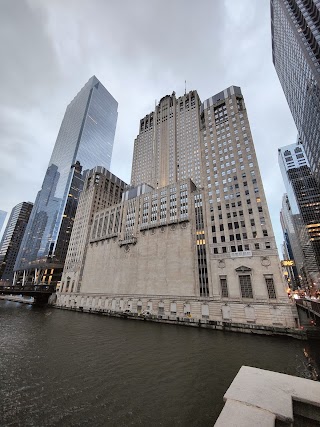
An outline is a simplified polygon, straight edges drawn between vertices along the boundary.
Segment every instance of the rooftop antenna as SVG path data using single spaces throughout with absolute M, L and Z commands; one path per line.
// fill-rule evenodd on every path
M 185 81 L 185 96 L 186 94 L 186 79 Z

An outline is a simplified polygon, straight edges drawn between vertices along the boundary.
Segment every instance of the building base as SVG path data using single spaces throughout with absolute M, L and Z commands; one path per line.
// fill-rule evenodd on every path
M 288 336 L 299 339 L 307 339 L 305 331 L 293 326 L 287 319 L 292 318 L 291 306 L 287 303 L 278 306 L 270 305 L 271 310 L 279 310 L 282 314 L 283 325 L 278 320 L 265 317 L 269 309 L 268 304 L 251 304 L 258 316 L 263 314 L 265 318 L 265 324 L 261 321 L 252 319 L 245 321 L 239 319 L 239 312 L 245 313 L 245 304 L 237 302 L 224 304 L 220 301 L 187 300 L 188 302 L 176 299 L 157 298 L 157 300 L 145 297 L 137 298 L 114 297 L 103 295 L 65 294 L 58 293 L 55 302 L 51 301 L 54 307 L 71 310 L 79 312 L 90 313 L 121 318 L 170 324 L 198 327 L 217 330 L 265 335 L 277 335 Z M 230 307 L 235 314 L 238 309 L 238 319 L 223 319 L 223 312 L 221 307 Z M 172 307 L 173 303 L 176 313 L 168 312 Z M 207 306 L 205 315 L 202 314 L 204 305 Z M 220 309 L 220 316 L 214 316 L 214 312 L 218 313 Z M 159 312 L 159 306 L 164 311 Z M 272 320 L 278 322 L 272 325 Z M 157 307 L 157 311 L 152 309 Z

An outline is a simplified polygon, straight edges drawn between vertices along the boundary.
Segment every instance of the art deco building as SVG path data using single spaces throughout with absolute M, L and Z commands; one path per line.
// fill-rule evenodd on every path
M 150 115 L 140 123 L 139 135 L 135 142 L 132 181 L 136 188 L 125 191 L 122 201 L 95 214 L 84 266 L 81 293 L 64 292 L 58 293 L 57 304 L 66 307 L 81 307 L 86 310 L 108 310 L 120 312 L 126 310 L 136 313 L 146 310 L 164 319 L 209 322 L 236 324 L 242 328 L 253 328 L 257 325 L 282 326 L 294 327 L 294 314 L 287 298 L 281 273 L 279 260 L 243 97 L 240 88 L 233 86 L 206 100 L 203 104 L 198 104 L 196 91 L 177 99 L 174 94 L 161 100 L 157 112 L 167 106 L 167 118 L 162 112 L 159 118 L 160 135 L 155 150 L 150 139 L 142 137 L 142 126 L 150 125 Z M 172 139 L 173 154 L 178 161 L 170 163 L 170 145 L 167 133 L 161 138 L 161 131 L 180 108 L 185 121 L 188 114 L 192 114 L 194 121 L 186 133 L 185 146 L 178 154 L 179 138 Z M 192 96 L 199 112 L 190 112 Z M 145 145 L 149 154 L 139 163 Z M 147 173 L 155 165 L 154 175 Z M 153 135 L 158 130 L 153 122 Z M 149 185 L 139 185 L 139 180 Z
M 296 235 L 299 240 L 303 255 L 303 268 L 309 285 L 315 284 L 320 287 L 320 188 L 311 171 L 309 163 L 302 145 L 298 142 L 297 144 L 293 144 L 283 147 L 278 150 L 279 156 L 279 163 L 287 192 L 290 207 Z
M 117 102 L 94 75 L 84 86 L 67 107 L 43 183 L 37 197 L 15 266 L 17 277 L 23 277 L 24 282 L 33 281 L 37 282 L 46 275 L 46 280 L 56 283 L 60 280 L 80 194 L 83 186 L 85 171 L 100 165 L 109 169 L 111 160 L 114 139 L 117 119 Z
M 77 210 L 70 240 L 62 277 L 61 287 L 63 292 L 80 292 L 84 262 L 89 240 L 94 214 L 99 211 L 116 204 L 121 201 L 123 192 L 126 184 L 106 169 L 98 166 L 93 169 L 87 174 L 82 193 L 81 193 Z M 41 281 L 46 281 L 44 277 Z
M 11 213 L 0 244 L 0 280 L 12 281 L 14 274 L 13 270 L 16 259 L 27 224 L 29 219 L 33 204 L 29 202 L 21 202 L 12 209 Z
M 304 145 L 311 169 L 320 184 L 320 0 L 271 0 L 271 18 L 273 62 L 299 133 Z
M 153 112 L 149 114 L 140 121 L 139 134 L 134 143 L 134 150 L 132 168 L 131 185 L 137 185 L 144 182 L 156 188 L 163 187 L 182 179 L 191 178 L 196 185 L 200 185 L 201 180 L 200 163 L 200 141 L 199 122 L 200 100 L 196 91 L 190 91 L 189 93 L 177 98 L 175 92 L 162 98 Z

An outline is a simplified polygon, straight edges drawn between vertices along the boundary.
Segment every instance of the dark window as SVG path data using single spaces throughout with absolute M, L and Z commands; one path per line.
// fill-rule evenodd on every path
M 213 243 L 217 243 L 217 238 L 215 237 L 213 237 Z
M 233 224 L 232 223 L 228 223 L 228 229 L 231 230 L 233 229 Z
M 268 236 L 268 231 L 267 230 L 263 230 L 263 236 L 266 236 L 264 237 Z
M 240 234 L 236 234 L 236 240 L 241 240 L 241 235 Z
M 239 212 L 239 216 L 243 216 L 243 211 L 241 209 Z
M 238 207 L 242 206 L 242 202 L 240 201 L 237 202 Z
M 227 252 L 227 248 L 226 247 L 222 247 L 222 252 L 225 253 Z
M 256 238 L 257 236 L 257 232 L 255 231 L 252 232 L 253 238 Z
M 225 236 L 222 235 L 221 238 L 221 242 L 225 242 Z
M 247 199 L 247 205 L 250 205 L 251 204 L 251 200 L 249 199 Z
M 229 239 L 230 241 L 234 241 L 234 235 L 229 235 Z
M 226 277 L 220 276 L 220 281 L 221 293 L 221 297 L 224 298 L 228 298 L 228 290 L 227 281 Z
M 265 245 L 266 249 L 270 249 L 271 247 L 271 246 L 270 242 L 266 242 Z
M 233 217 L 237 217 L 237 212 L 233 212 Z
M 255 243 L 255 249 L 258 250 L 260 249 L 260 247 L 259 243 Z
M 243 251 L 243 249 L 242 245 L 238 245 L 238 251 L 241 252 Z
M 244 246 L 245 250 L 249 250 L 249 244 L 245 244 Z
M 219 219 L 222 219 L 222 214 L 219 214 Z
M 261 206 L 259 206 L 258 209 L 259 212 L 263 212 L 263 210 Z
M 214 248 L 214 254 L 218 254 L 218 248 Z
M 255 222 L 254 219 L 252 219 L 250 220 L 251 226 L 255 226 Z
M 218 208 L 218 210 L 221 210 L 221 205 L 219 205 Z
M 265 277 L 266 284 L 267 288 L 268 294 L 269 299 L 276 299 L 276 293 L 274 284 L 273 277 L 269 276 L 271 277 Z
M 231 252 L 236 252 L 236 247 L 235 246 L 231 246 Z
M 253 298 L 253 294 L 252 289 L 251 279 L 250 275 L 240 275 L 239 277 L 241 294 L 242 298 Z
M 237 229 L 239 228 L 239 223 L 238 222 L 234 222 L 234 228 Z
M 252 214 L 253 213 L 252 208 L 249 208 L 248 211 L 249 214 Z
M 220 224 L 220 231 L 224 231 L 224 225 L 222 224 Z
M 215 232 L 216 231 L 216 227 L 214 226 L 212 226 L 212 232 Z
M 235 202 L 232 202 L 231 206 L 234 207 L 235 207 Z
M 243 239 L 247 239 L 247 233 L 243 233 Z

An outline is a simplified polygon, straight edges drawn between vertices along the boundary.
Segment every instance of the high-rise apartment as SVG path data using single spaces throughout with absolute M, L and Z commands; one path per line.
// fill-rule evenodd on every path
M 12 281 L 14 274 L 14 267 L 16 259 L 32 209 L 33 204 L 29 202 L 21 202 L 12 209 L 11 213 L 0 244 L 0 280 Z
M 71 236 L 62 276 L 61 285 L 62 291 L 69 292 L 80 292 L 84 261 L 88 245 L 93 219 L 95 213 L 108 207 L 117 204 L 121 201 L 123 192 L 126 186 L 124 182 L 103 167 L 97 166 L 87 174 L 82 193 L 81 193 L 77 210 Z M 102 230 L 104 228 L 102 223 L 98 223 L 96 227 Z M 46 277 L 42 277 L 43 283 Z
M 320 184 L 320 0 L 271 0 L 271 18 L 273 62 L 303 144 L 313 173 Z
M 147 183 L 154 188 L 163 187 L 182 179 L 191 178 L 197 186 L 201 183 L 200 161 L 200 143 L 199 120 L 200 100 L 196 91 L 190 91 L 189 93 L 177 98 L 175 92 L 162 98 L 154 111 L 143 118 L 140 122 L 139 134 L 134 143 L 134 150 L 132 168 L 131 184 L 135 186 L 142 183 Z
M 36 281 L 45 275 L 48 281 L 56 284 L 60 279 L 67 251 L 80 193 L 82 189 L 85 171 L 93 168 L 98 165 L 109 169 L 111 160 L 117 119 L 117 102 L 94 75 L 84 86 L 67 107 L 41 189 L 38 194 L 20 250 L 15 267 L 18 276 L 22 276 L 25 282 Z
M 303 145 L 299 143 L 293 144 L 283 147 L 278 150 L 280 167 L 286 188 L 292 216 L 295 227 L 295 231 L 300 243 L 303 253 L 303 267 L 309 283 L 309 285 L 315 284 L 320 287 L 320 225 L 319 221 L 320 215 L 320 188 L 311 170 Z
M 239 87 L 232 86 L 200 104 L 195 91 L 178 98 L 173 95 L 162 98 L 155 112 L 140 121 L 139 134 L 135 142 L 132 181 L 136 187 L 125 191 L 121 203 L 96 212 L 85 258 L 80 294 L 65 288 L 57 295 L 57 304 L 66 307 L 81 307 L 87 310 L 131 311 L 137 313 L 145 310 L 164 319 L 204 322 L 214 321 L 241 324 L 241 328 L 255 328 L 255 325 L 295 326 L 294 316 L 285 291 L 278 255 L 243 96 Z M 179 136 L 177 126 L 180 111 L 184 125 L 179 128 L 184 136 Z

